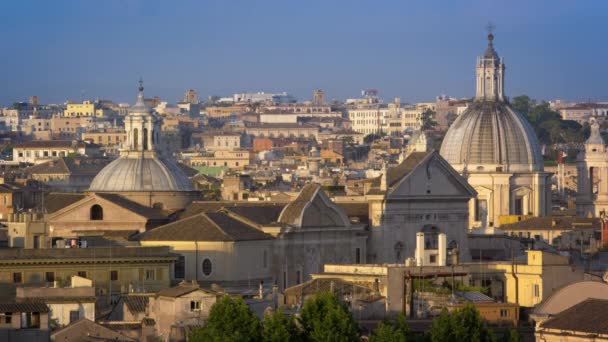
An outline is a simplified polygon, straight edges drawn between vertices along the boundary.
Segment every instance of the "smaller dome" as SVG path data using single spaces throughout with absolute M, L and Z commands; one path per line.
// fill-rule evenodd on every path
M 188 178 L 176 163 L 156 155 L 147 155 L 142 157 L 140 152 L 137 156 L 133 157 L 129 156 L 122 156 L 111 163 L 101 170 L 91 183 L 89 190 L 96 192 L 129 192 L 150 191 L 155 192 L 170 191 L 183 192 L 194 191 L 192 184 Z
M 586 144 L 594 144 L 603 145 L 604 141 L 600 133 L 600 127 L 597 121 L 593 120 L 591 124 L 591 133 L 589 138 L 587 139 Z

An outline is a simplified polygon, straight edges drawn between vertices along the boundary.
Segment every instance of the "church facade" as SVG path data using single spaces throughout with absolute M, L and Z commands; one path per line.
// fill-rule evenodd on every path
M 424 247 L 428 256 L 423 265 L 446 265 L 439 257 L 447 250 L 451 258 L 446 262 L 451 263 L 454 258 L 465 261 L 470 260 L 467 237 L 468 231 L 469 201 L 476 196 L 475 190 L 435 151 L 428 152 L 413 152 L 397 166 L 386 170 L 379 188 L 368 193 L 370 235 L 368 247 L 368 261 L 374 263 L 403 263 L 409 258 L 413 259 L 417 248 Z M 420 233 L 424 233 L 424 241 L 416 241 Z M 440 235 L 445 235 L 445 246 L 440 241 Z

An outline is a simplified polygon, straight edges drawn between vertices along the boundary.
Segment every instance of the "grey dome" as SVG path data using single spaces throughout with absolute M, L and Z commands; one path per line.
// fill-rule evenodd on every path
M 188 178 L 176 163 L 158 156 L 138 153 L 138 156 L 122 156 L 111 163 L 101 170 L 91 183 L 89 190 L 97 192 L 107 192 L 170 191 L 194 191 L 192 184 Z
M 498 171 L 513 172 L 543 171 L 543 161 L 540 146 L 532 127 L 521 115 L 516 112 L 506 103 L 499 101 L 474 101 L 465 112 L 458 116 L 446 134 L 442 143 L 440 153 L 457 171 L 478 172 Z

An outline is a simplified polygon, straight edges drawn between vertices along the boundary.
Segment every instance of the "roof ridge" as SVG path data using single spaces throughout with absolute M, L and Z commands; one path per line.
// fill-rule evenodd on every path
M 235 239 L 229 234 L 219 225 L 210 217 L 207 215 L 210 214 L 206 212 L 200 213 L 209 220 L 216 228 L 217 229 L 228 238 L 229 241 L 234 241 Z M 230 216 L 224 213 L 217 211 L 212 213 L 213 214 L 222 214 L 230 217 Z

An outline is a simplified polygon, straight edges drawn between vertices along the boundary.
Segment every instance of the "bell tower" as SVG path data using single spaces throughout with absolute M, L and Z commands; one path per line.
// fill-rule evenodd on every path
M 140 79 L 138 96 L 136 104 L 131 109 L 129 114 L 125 118 L 125 129 L 127 134 L 127 138 L 123 145 L 123 151 L 120 153 L 127 155 L 134 152 L 156 152 L 156 146 L 160 143 L 161 120 L 153 114 L 151 109 L 145 105 L 143 90 L 143 80 Z
M 585 149 L 580 152 L 577 157 L 577 188 L 576 207 L 578 216 L 590 216 L 599 217 L 602 212 L 608 211 L 608 156 L 600 130 L 599 124 L 594 120 L 591 123 L 591 132 L 590 136 L 585 143 Z
M 504 101 L 504 71 L 505 67 L 502 60 L 494 49 L 493 44 L 494 36 L 492 32 L 494 27 L 490 24 L 488 27 L 488 45 L 486 50 L 483 55 L 477 59 L 476 72 L 476 80 L 477 84 L 476 91 L 476 100 L 483 101 Z

